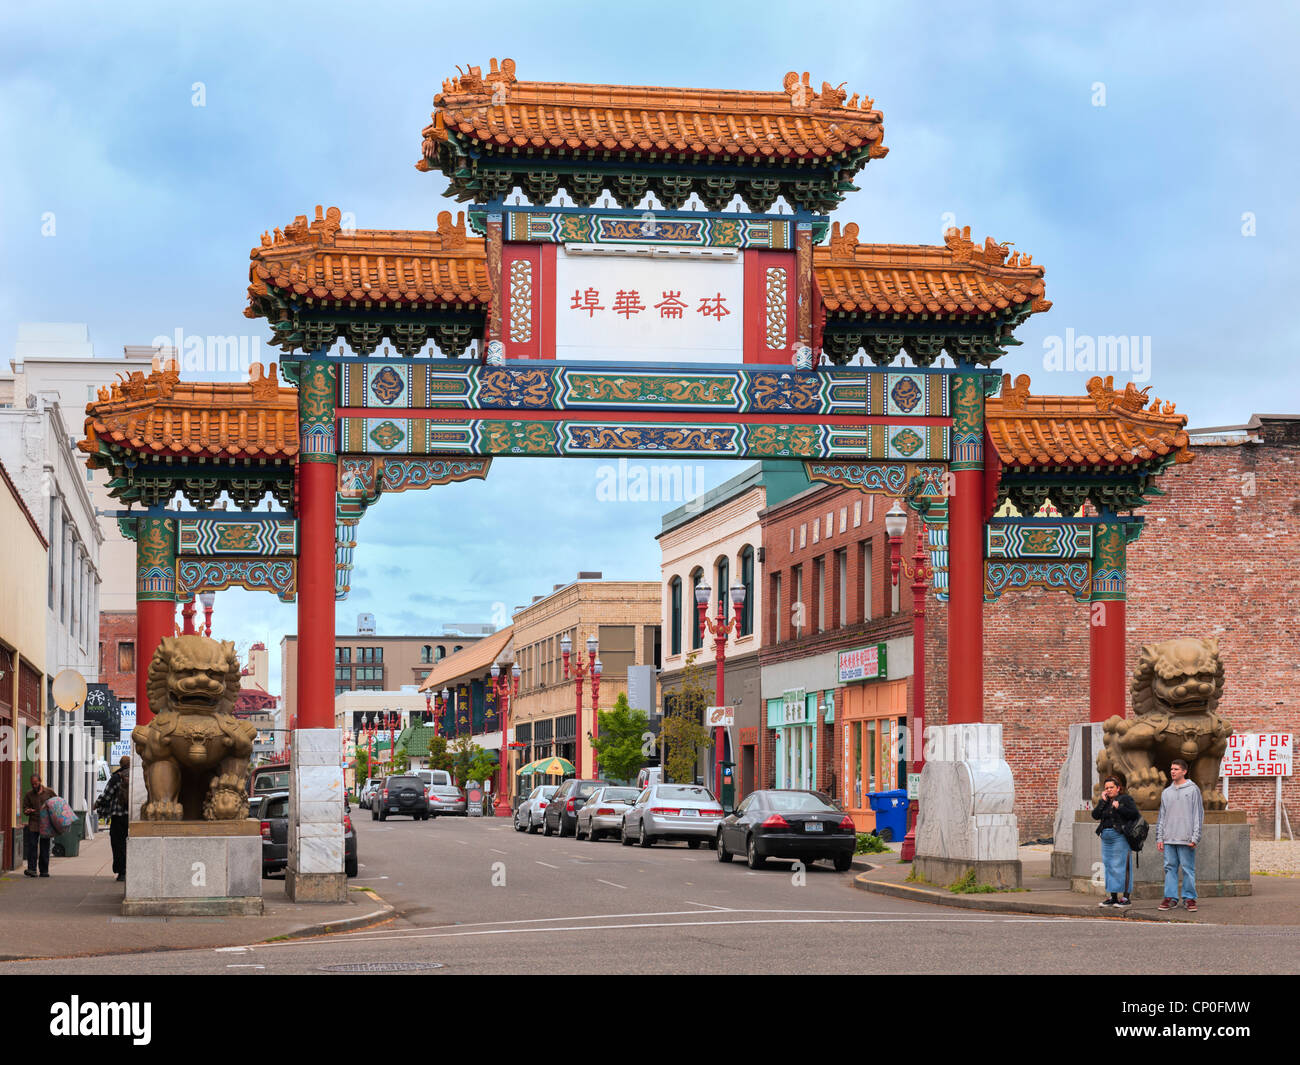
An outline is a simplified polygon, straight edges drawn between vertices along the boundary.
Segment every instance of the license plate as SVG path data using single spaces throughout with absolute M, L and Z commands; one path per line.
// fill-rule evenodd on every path
M 824 825 L 820 822 L 807 822 L 805 825 L 805 832 L 820 832 L 824 831 Z
M 681 816 L 694 817 L 698 817 L 700 812 L 696 809 L 681 809 Z

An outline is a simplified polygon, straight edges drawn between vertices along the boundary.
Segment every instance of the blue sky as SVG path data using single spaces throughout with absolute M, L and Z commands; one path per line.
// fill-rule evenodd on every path
M 868 165 L 837 218 L 860 223 L 862 240 L 936 244 L 951 222 L 1013 244 L 1044 265 L 1052 311 L 1028 322 L 1003 370 L 1032 375 L 1034 392 L 1081 392 L 1089 375 L 1046 368 L 1052 337 L 1121 335 L 1149 338 L 1151 394 L 1176 401 L 1194 426 L 1243 422 L 1253 412 L 1298 412 L 1294 356 L 1297 133 L 1294 55 L 1300 18 L 1290 5 L 1191 3 L 1140 10 L 1129 4 L 916 4 L 662 3 L 630 10 L 602 4 L 482 3 L 470 5 L 285 3 L 8 5 L 0 19 L 0 338 L 14 338 L 19 321 L 86 321 L 100 353 L 171 334 L 265 336 L 263 324 L 243 319 L 249 250 L 262 232 L 322 205 L 339 205 L 363 227 L 433 228 L 445 179 L 414 170 L 434 94 L 455 68 L 511 55 L 521 78 L 775 90 L 791 68 L 875 98 L 891 155 Z M 340 629 L 349 630 L 357 610 L 375 612 L 382 632 L 426 632 L 452 621 L 490 620 L 496 603 L 512 607 L 587 568 L 622 577 L 657 577 L 660 503 L 598 502 L 595 462 L 499 462 L 487 481 L 385 499 L 362 525 L 351 599 L 339 606 Z M 229 636 L 278 644 L 294 613 L 265 597 L 223 592 L 217 613 Z M 706 465 L 708 485 L 737 472 L 735 463 Z

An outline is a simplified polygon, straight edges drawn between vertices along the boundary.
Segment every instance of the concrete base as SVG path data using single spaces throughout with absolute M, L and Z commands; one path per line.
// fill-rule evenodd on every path
M 1070 724 L 1067 756 L 1058 775 L 1057 804 L 1053 825 L 1054 848 L 1051 861 L 1051 874 L 1054 878 L 1067 879 L 1071 876 L 1074 813 L 1081 809 L 1091 811 L 1093 788 L 1097 784 L 1098 772 L 1095 759 L 1103 747 L 1103 724 L 1094 722 Z
M 256 915 L 262 913 L 261 845 L 259 822 L 250 820 L 233 822 L 138 822 L 131 825 L 127 842 L 127 875 L 123 914 L 130 916 L 153 915 Z
M 285 891 L 288 898 L 295 902 L 344 902 L 348 900 L 348 888 L 346 876 L 342 873 L 296 873 L 292 870 L 286 870 L 285 879 Z
M 1252 894 L 1250 875 L 1250 829 L 1245 811 L 1206 811 L 1201 841 L 1196 850 L 1196 888 L 1198 897 L 1248 896 Z M 1106 893 L 1100 839 L 1096 834 L 1096 824 L 1089 811 L 1077 811 L 1073 825 L 1073 850 L 1069 875 L 1072 891 L 1100 897 Z M 1143 850 L 1134 857 L 1132 897 L 1138 899 L 1159 899 L 1163 897 L 1164 870 L 1162 853 L 1157 849 L 1155 834 L 1158 811 L 1144 811 L 1144 816 L 1151 828 Z M 1056 862 L 1053 854 L 1053 875 L 1056 876 Z
M 975 884 L 1001 888 L 1018 888 L 1022 886 L 1022 866 L 1020 860 L 972 861 L 916 855 L 912 868 L 916 875 L 932 884 L 946 886 L 964 878 L 971 869 L 975 869 Z
M 1050 855 L 1050 877 L 1056 879 L 1070 879 L 1072 875 L 1072 850 L 1054 849 Z M 1073 834 L 1071 830 L 1071 848 Z

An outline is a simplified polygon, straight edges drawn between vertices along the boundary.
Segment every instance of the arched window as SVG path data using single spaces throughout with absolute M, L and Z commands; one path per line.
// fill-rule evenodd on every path
M 682 583 L 679 577 L 673 577 L 669 584 L 670 594 L 670 626 L 671 640 L 670 655 L 681 655 L 682 647 Z
M 460 652 L 458 651 L 462 650 L 462 645 L 456 645 L 453 649 L 453 653 Z
M 716 561 L 716 574 L 715 593 L 721 606 L 724 620 L 729 618 L 731 606 L 729 593 L 730 581 L 729 560 L 724 556 Z
M 421 650 L 421 663 L 432 663 L 432 645 L 424 645 Z
M 740 625 L 740 635 L 749 635 L 753 633 L 754 599 L 754 551 L 752 546 L 746 545 L 740 553 L 740 582 L 745 590 L 745 599 L 741 610 Z
M 444 645 L 438 645 L 435 650 L 435 654 L 434 661 L 437 662 L 441 661 L 446 655 L 446 651 Z
M 703 579 L 703 570 L 697 567 L 691 575 L 691 582 L 692 594 L 688 612 L 691 635 L 690 645 L 692 650 L 702 649 L 703 639 L 699 623 L 697 602 L 695 598 L 695 590 Z

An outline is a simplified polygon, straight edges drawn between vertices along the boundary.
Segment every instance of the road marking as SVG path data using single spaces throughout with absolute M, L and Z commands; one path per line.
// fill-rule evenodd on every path
M 456 842 L 461 845 L 468 845 L 467 841 L 457 839 Z
M 249 948 L 245 947 L 226 947 L 222 948 L 214 948 L 214 952 L 223 953 L 241 953 L 248 952 Z
M 491 851 L 498 854 L 507 854 L 507 852 L 496 848 L 490 848 Z
M 265 965 L 259 964 L 230 964 L 226 967 L 232 969 L 237 968 L 265 969 Z
M 625 886 L 616 884 L 608 881 L 597 878 L 597 882 L 605 884 L 622 890 L 626 890 Z
M 688 904 L 706 907 L 712 910 L 727 912 L 735 912 L 730 909 L 732 908 L 702 903 L 691 900 L 684 900 Z
M 558 870 L 559 867 L 539 860 L 535 863 L 549 868 Z

